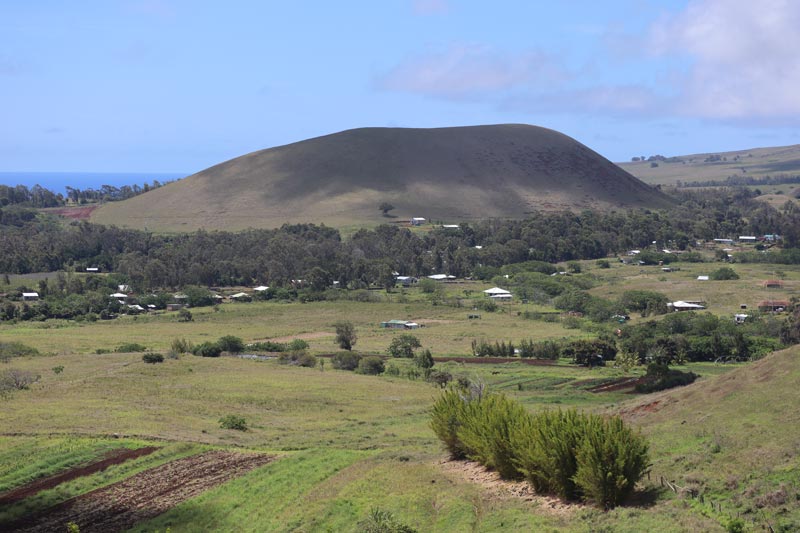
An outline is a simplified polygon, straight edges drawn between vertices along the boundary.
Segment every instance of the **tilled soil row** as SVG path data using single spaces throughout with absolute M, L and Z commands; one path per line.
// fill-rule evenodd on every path
M 106 454 L 103 459 L 67 470 L 58 474 L 37 480 L 18 488 L 0 495 L 0 505 L 5 505 L 19 501 L 34 495 L 43 490 L 54 488 L 60 484 L 68 481 L 104 470 L 110 466 L 123 463 L 128 460 L 140 457 L 154 452 L 159 447 L 144 447 L 136 449 L 123 449 L 113 450 Z
M 127 530 L 136 524 L 159 515 L 180 503 L 218 485 L 270 462 L 274 458 L 261 454 L 251 454 L 221 451 L 212 451 L 181 459 L 147 470 L 122 481 L 74 498 L 9 526 L 11 531 L 44 533 L 63 530 L 67 522 L 74 522 L 79 526 L 81 533 L 111 533 Z

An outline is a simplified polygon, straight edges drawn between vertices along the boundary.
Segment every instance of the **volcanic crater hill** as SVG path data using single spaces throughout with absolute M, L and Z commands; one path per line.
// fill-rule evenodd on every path
M 184 179 L 122 202 L 106 204 L 91 215 L 94 222 L 169 231 L 277 227 L 284 223 L 314 222 L 337 226 L 375 224 L 396 219 L 383 217 L 377 206 L 386 201 L 397 207 L 390 214 L 402 220 L 412 216 L 452 222 L 494 217 L 518 218 L 533 210 L 596 209 L 668 206 L 671 200 L 574 139 L 555 131 L 530 125 L 512 124 L 428 129 L 404 128 L 359 128 L 247 154 L 212 167 Z

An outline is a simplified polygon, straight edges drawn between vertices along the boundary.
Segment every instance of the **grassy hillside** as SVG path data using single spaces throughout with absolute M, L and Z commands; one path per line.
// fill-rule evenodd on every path
M 724 180 L 730 176 L 761 177 L 768 175 L 773 176 L 783 174 L 800 174 L 800 144 L 794 146 L 758 148 L 727 152 L 697 154 L 673 157 L 668 157 L 666 161 L 657 161 L 657 166 L 651 166 L 651 162 L 647 161 L 618 163 L 620 167 L 640 179 L 650 184 L 675 185 L 679 181 L 684 182 L 718 180 Z M 783 189 L 787 193 L 798 186 L 784 185 Z
M 413 216 L 450 222 L 491 217 L 520 217 L 533 209 L 572 209 L 667 205 L 668 199 L 579 142 L 555 131 L 528 125 L 498 125 L 438 129 L 378 128 L 355 129 L 244 155 L 130 200 L 105 205 L 91 215 L 95 222 L 170 231 L 280 226 L 286 222 L 319 222 L 339 226 L 386 222 L 377 206 L 386 200 L 397 207 L 391 214 L 404 221 Z
M 797 430 L 800 419 L 800 348 L 796 346 L 790 349 L 774 353 L 759 361 L 708 381 L 701 381 L 687 387 L 644 397 L 624 409 L 625 417 L 641 426 L 650 439 L 654 458 L 653 475 L 675 481 L 680 487 L 694 490 L 698 496 L 689 502 L 695 510 L 723 520 L 730 516 L 741 516 L 745 523 L 753 520 L 762 525 L 771 524 L 775 531 L 797 531 L 800 527 L 800 489 L 800 434 Z

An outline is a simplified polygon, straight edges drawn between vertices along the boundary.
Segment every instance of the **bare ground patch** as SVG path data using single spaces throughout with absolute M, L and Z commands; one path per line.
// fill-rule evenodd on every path
M 138 523 L 159 515 L 182 502 L 216 486 L 270 462 L 274 458 L 261 454 L 251 454 L 222 451 L 211 451 L 205 453 L 173 461 L 142 472 L 122 481 L 77 497 L 57 505 L 40 513 L 6 526 L 10 531 L 33 532 L 42 533 L 63 530 L 65 523 L 75 522 L 83 533 L 112 533 L 126 530 Z
M 90 463 L 75 467 L 55 475 L 39 479 L 0 495 L 0 505 L 5 505 L 19 501 L 34 495 L 43 490 L 54 488 L 60 484 L 68 481 L 104 470 L 112 465 L 120 464 L 128 460 L 147 455 L 157 450 L 157 447 L 145 447 L 136 449 L 121 449 L 109 451 L 102 459 Z
M 526 481 L 509 481 L 501 479 L 497 472 L 488 470 L 477 462 L 467 461 L 446 460 L 439 463 L 441 469 L 451 475 L 481 486 L 490 499 L 519 499 L 536 504 L 538 508 L 550 514 L 562 517 L 571 515 L 574 511 L 585 508 L 585 504 L 575 503 L 566 503 L 554 497 L 537 495 Z

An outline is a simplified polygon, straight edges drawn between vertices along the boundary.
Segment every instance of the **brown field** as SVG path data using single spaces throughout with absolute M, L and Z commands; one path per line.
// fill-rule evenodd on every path
M 178 504 L 211 488 L 268 463 L 273 459 L 268 455 L 213 451 L 170 462 L 143 472 L 107 487 L 93 491 L 58 505 L 39 514 L 27 516 L 24 520 L 8 526 L 11 530 L 34 533 L 43 533 L 62 530 L 65 524 L 72 522 L 78 525 L 82 533 L 110 533 L 127 530 L 137 523 L 159 515 Z

